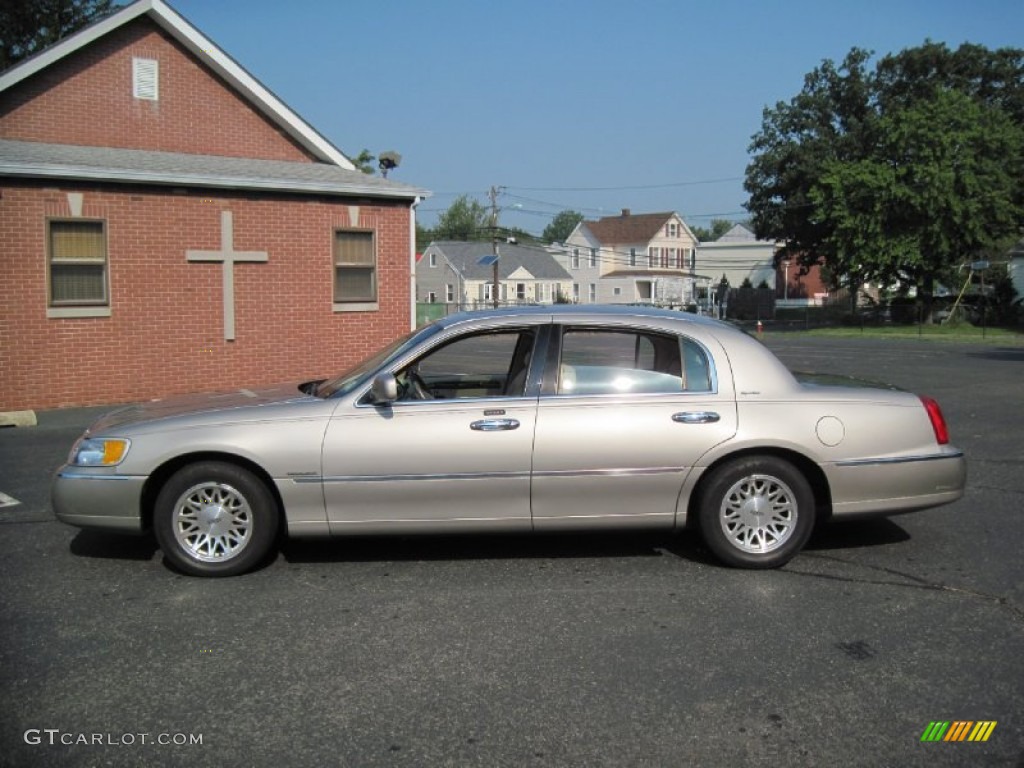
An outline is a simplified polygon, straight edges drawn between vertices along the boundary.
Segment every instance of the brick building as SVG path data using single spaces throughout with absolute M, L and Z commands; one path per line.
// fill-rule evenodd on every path
M 414 215 L 423 190 L 361 173 L 341 152 L 161 0 L 140 0 L 0 75 L 0 411 L 121 402 L 321 377 L 340 371 L 414 325 Z

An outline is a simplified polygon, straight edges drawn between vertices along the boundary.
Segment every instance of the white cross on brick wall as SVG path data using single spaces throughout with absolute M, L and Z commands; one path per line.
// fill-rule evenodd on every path
M 225 340 L 235 340 L 234 285 L 234 263 L 239 262 L 268 262 L 268 254 L 264 251 L 234 251 L 233 246 L 233 219 L 231 211 L 223 210 L 221 214 L 221 246 L 219 251 L 199 250 L 186 250 L 187 261 L 198 262 L 222 262 L 223 281 L 223 323 Z

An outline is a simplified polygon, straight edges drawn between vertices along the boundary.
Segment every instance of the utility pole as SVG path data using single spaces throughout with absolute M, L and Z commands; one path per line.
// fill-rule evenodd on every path
M 492 245 L 492 253 L 494 258 L 493 267 L 493 276 L 492 297 L 493 307 L 498 309 L 499 303 L 499 257 L 497 241 L 497 229 L 498 215 L 497 198 L 502 188 L 497 186 L 492 185 L 489 191 L 489 195 L 491 202 L 491 225 L 490 225 Z

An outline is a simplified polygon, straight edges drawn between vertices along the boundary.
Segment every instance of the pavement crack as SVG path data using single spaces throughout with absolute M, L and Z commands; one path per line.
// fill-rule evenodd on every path
M 1006 597 L 968 588 L 953 586 L 930 580 L 892 568 L 854 562 L 838 557 L 809 552 L 804 552 L 802 557 L 833 562 L 852 567 L 875 571 L 912 582 L 900 581 L 877 578 L 863 578 L 796 570 L 791 565 L 784 568 L 782 572 L 796 575 L 841 582 L 899 587 L 949 593 L 995 604 L 1005 609 L 1017 620 L 1024 621 L 1024 609 L 1017 606 Z

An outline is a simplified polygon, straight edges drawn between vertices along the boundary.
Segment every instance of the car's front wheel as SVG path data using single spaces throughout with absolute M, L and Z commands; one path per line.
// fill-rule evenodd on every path
M 789 462 L 775 456 L 752 456 L 734 460 L 715 469 L 703 489 L 698 512 L 701 531 L 707 546 L 727 565 L 746 568 L 774 568 L 785 564 L 801 550 L 810 535 L 814 524 L 815 508 L 813 491 L 804 475 Z
M 153 521 L 154 533 L 166 558 L 181 571 L 196 576 L 230 576 L 246 572 L 260 563 L 273 547 L 276 538 L 279 516 L 275 499 L 262 481 L 251 472 L 241 467 L 226 462 L 204 461 L 188 465 L 176 472 L 164 485 L 156 499 Z

